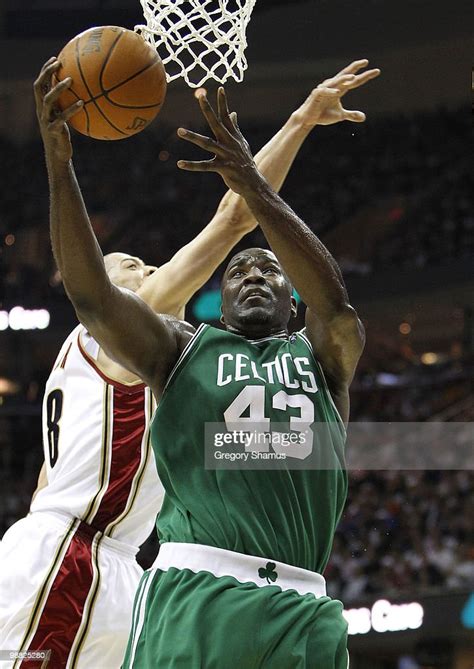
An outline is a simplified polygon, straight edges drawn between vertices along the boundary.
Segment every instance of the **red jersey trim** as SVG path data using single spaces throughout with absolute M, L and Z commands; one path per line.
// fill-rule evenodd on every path
M 91 528 L 81 521 L 71 541 L 52 584 L 34 635 L 27 650 L 51 650 L 50 663 L 56 667 L 65 667 L 82 620 L 87 599 L 93 583 L 92 548 L 93 540 L 96 532 Z M 42 660 L 27 663 L 35 669 L 40 667 Z M 22 667 L 26 662 L 20 662 Z
M 145 410 L 145 391 L 140 394 L 132 394 L 115 389 L 113 395 L 113 406 L 109 477 L 108 484 L 99 506 L 94 516 L 89 522 L 96 529 L 104 532 L 109 524 L 118 519 L 126 509 L 136 475 L 140 472 L 140 466 L 143 458 L 142 447 L 143 440 L 146 435 L 147 425 Z
M 80 339 L 81 334 L 79 331 L 77 341 L 79 349 L 85 360 L 104 381 L 118 389 L 129 394 L 133 394 L 137 392 L 142 392 L 147 385 L 143 382 L 137 384 L 129 385 L 122 383 L 107 376 L 95 363 L 89 356 L 82 346 Z

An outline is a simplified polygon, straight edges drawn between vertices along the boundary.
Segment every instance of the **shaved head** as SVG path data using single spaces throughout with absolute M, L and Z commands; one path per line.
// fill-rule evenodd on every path
M 141 286 L 146 278 L 152 274 L 157 268 L 153 266 L 146 265 L 142 259 L 122 252 L 113 252 L 104 256 L 104 263 L 107 274 L 111 282 L 115 285 L 136 292 Z
M 253 247 L 238 252 L 233 255 L 228 264 L 225 271 L 227 272 L 230 267 L 241 259 L 246 259 L 252 257 L 268 257 L 277 260 L 275 254 L 271 250 L 265 249 L 258 247 Z
M 113 252 L 104 256 L 104 262 L 107 274 L 109 274 L 112 269 L 120 262 L 125 259 L 130 258 L 128 254 L 120 252 Z

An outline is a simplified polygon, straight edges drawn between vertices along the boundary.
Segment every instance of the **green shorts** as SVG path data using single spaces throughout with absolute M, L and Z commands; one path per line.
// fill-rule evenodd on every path
M 163 544 L 154 567 L 146 572 L 142 578 L 135 599 L 132 628 L 122 669 L 259 669 L 348 669 L 347 641 L 347 624 L 342 615 L 342 603 L 325 596 L 325 580 L 318 574 L 273 561 L 205 546 L 190 544 Z

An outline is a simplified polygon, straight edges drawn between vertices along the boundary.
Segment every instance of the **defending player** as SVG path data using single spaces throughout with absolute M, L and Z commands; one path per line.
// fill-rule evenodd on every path
M 322 572 L 330 551 L 333 534 L 344 503 L 347 482 L 343 466 L 344 423 L 348 418 L 348 388 L 364 343 L 360 322 L 350 306 L 338 266 L 318 239 L 272 189 L 258 171 L 245 141 L 227 110 L 223 89 L 219 93 L 219 117 L 215 116 L 204 96 L 199 103 L 214 133 L 215 141 L 182 130 L 181 135 L 216 154 L 212 161 L 179 164 L 184 168 L 218 172 L 233 191 L 242 195 L 276 254 L 253 248 L 231 260 L 223 281 L 223 315 L 228 333 L 203 326 L 194 335 L 187 323 L 158 315 L 133 293 L 122 291 L 110 282 L 70 162 L 70 144 L 64 138 L 66 112 L 50 125 L 42 121 L 44 144 L 57 147 L 47 154 L 51 193 L 51 233 L 53 248 L 68 293 L 83 324 L 111 357 L 145 381 L 160 401 L 152 431 L 157 467 L 167 494 L 157 527 L 164 542 L 155 568 L 145 575 L 138 590 L 126 667 L 223 667 L 230 656 L 235 667 L 346 667 L 346 628 L 339 603 L 326 598 Z M 330 463 L 330 468 L 254 472 L 246 470 L 214 472 L 204 467 L 204 426 L 209 423 L 241 420 L 247 410 L 262 420 L 311 424 L 316 419 L 329 427 L 324 453 L 318 440 L 310 449 Z M 287 326 L 294 309 L 290 283 L 282 267 L 308 306 L 305 332 L 289 337 Z M 340 102 L 343 86 L 322 87 L 316 97 L 316 108 L 323 116 L 328 100 L 340 119 L 344 114 Z M 301 452 L 290 451 L 290 459 L 301 460 Z M 231 634 L 238 621 L 239 635 Z
M 139 378 L 111 360 L 82 326 L 78 326 L 62 347 L 46 388 L 44 407 L 44 438 L 46 467 L 29 516 L 10 529 L 1 545 L 0 620 L 0 647 L 24 651 L 51 649 L 53 666 L 120 666 L 131 617 L 131 600 L 141 572 L 135 560 L 136 547 L 147 537 L 161 502 L 162 493 L 146 429 L 154 407 L 151 395 Z M 230 192 L 224 198 L 214 219 L 198 237 L 158 270 L 127 254 L 111 254 L 105 258 L 105 270 L 114 285 L 132 289 L 155 310 L 182 317 L 185 304 L 208 277 L 238 239 L 256 224 L 242 199 Z M 314 93 L 258 155 L 259 168 L 278 189 L 305 137 L 316 123 L 334 122 L 348 118 L 362 120 L 358 112 L 339 112 L 333 101 L 326 100 L 323 114 L 318 91 Z M 49 168 L 53 203 L 58 190 L 69 191 L 68 180 L 54 178 L 57 165 L 68 165 L 72 153 L 64 116 L 54 117 L 54 103 L 64 83 L 50 90 L 49 81 L 58 61 L 49 60 L 34 86 Z M 353 88 L 376 76 L 376 70 L 354 75 L 366 62 L 356 62 L 331 81 Z M 74 215 L 85 216 L 82 203 L 73 200 Z M 58 243 L 63 233 L 58 229 L 52 243 Z

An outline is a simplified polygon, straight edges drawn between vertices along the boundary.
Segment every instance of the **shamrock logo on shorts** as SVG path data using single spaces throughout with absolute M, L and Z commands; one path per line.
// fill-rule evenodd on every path
M 258 574 L 261 579 L 266 579 L 268 584 L 277 580 L 278 576 L 277 572 L 275 570 L 276 564 L 272 562 L 268 562 L 264 569 L 263 567 L 258 570 Z

